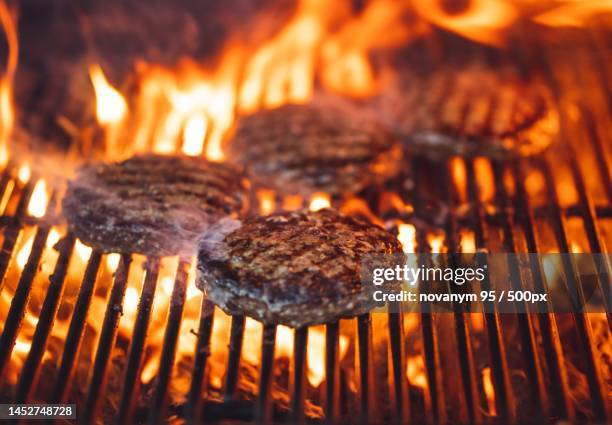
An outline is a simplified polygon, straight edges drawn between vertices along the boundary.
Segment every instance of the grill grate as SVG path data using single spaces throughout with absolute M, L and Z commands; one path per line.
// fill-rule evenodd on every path
M 539 423 L 554 418 L 580 420 L 568 381 L 568 354 L 560 334 L 558 317 L 551 313 L 515 316 L 520 350 L 509 346 L 506 333 L 508 319 L 496 313 L 484 314 L 484 338 L 487 347 L 476 346 L 471 316 L 457 309 L 451 317 L 454 341 L 447 340 L 438 316 L 427 312 L 428 306 L 423 303 L 419 329 L 427 384 L 421 401 L 405 374 L 409 363 L 404 314 L 391 313 L 385 319 L 388 361 L 380 363 L 373 344 L 377 335 L 369 314 L 350 321 L 355 327 L 353 377 L 341 367 L 340 340 L 344 326 L 339 322 L 325 325 L 325 378 L 318 397 L 327 423 L 386 420 L 444 423 L 448 421 L 514 423 L 526 419 L 516 415 L 520 401 L 512 375 L 513 351 L 520 351 L 532 421 Z M 601 224 L 612 218 L 612 187 L 606 131 L 612 106 L 606 62 L 597 57 L 599 50 L 588 50 L 600 66 L 591 71 L 578 62 L 562 65 L 553 48 L 540 65 L 558 97 L 565 141 L 545 158 L 490 163 L 494 199 L 485 202 L 478 159 L 463 159 L 466 173 L 466 201 L 473 206 L 466 221 L 451 214 L 446 215 L 443 225 L 444 241 L 450 253 L 461 250 L 461 230 L 472 231 L 477 252 L 501 249 L 505 252 L 546 252 L 550 243 L 560 252 L 572 252 L 570 220 L 580 219 L 590 252 L 606 252 L 606 235 Z M 130 342 L 116 417 L 119 424 L 133 420 L 158 423 L 173 415 L 191 422 L 230 420 L 268 422 L 274 419 L 305 422 L 306 406 L 314 393 L 307 380 L 309 329 L 298 329 L 293 336 L 293 354 L 289 369 L 289 401 L 284 409 L 273 396 L 277 360 L 275 353 L 277 327 L 264 325 L 256 397 L 253 401 L 240 396 L 239 385 L 246 318 L 232 316 L 225 380 L 221 398 L 204 397 L 210 385 L 208 363 L 212 350 L 215 308 L 207 299 L 202 299 L 190 384 L 182 402 L 169 402 L 169 391 L 188 288 L 189 260 L 179 261 L 170 300 L 157 373 L 148 405 L 142 406 L 137 399 L 151 318 L 160 270 L 160 258 L 148 258 Z M 0 260 L 0 275 L 3 288 L 25 227 L 36 226 L 31 252 L 19 276 L 0 338 L 0 376 L 6 376 L 49 233 L 58 221 L 52 212 L 39 221 L 26 214 L 36 177 L 21 186 L 14 177 L 17 164 L 10 164 L 0 177 L 0 193 L 12 191 L 1 220 L 4 230 Z M 41 369 L 54 322 L 59 309 L 76 244 L 75 237 L 67 233 L 57 246 L 59 256 L 50 278 L 31 343 L 13 392 L 2 393 L 5 383 L 0 381 L 1 402 L 38 402 Z M 133 258 L 123 254 L 113 279 L 84 398 L 77 407 L 80 423 L 92 423 L 98 416 L 109 374 Z M 93 298 L 102 272 L 104 254 L 95 250 L 89 256 L 74 305 L 61 356 L 46 401 L 55 403 L 69 400 Z M 380 211 L 385 219 L 407 221 L 427 214 L 424 208 L 431 196 L 427 191 L 434 171 L 436 186 L 452 211 L 462 201 L 453 176 L 453 161 L 435 165 L 414 157 L 408 179 L 414 183 L 409 187 L 399 183 L 393 190 L 410 201 L 415 211 Z M 579 344 L 576 348 L 585 374 L 594 421 L 610 420 L 608 393 L 589 315 L 575 313 L 572 318 Z M 603 109 L 582 96 L 574 109 L 568 109 L 566 94 L 591 73 L 590 82 L 596 81 L 606 101 Z M 484 350 L 488 355 L 494 393 L 494 416 L 483 408 L 483 384 L 477 359 Z M 575 151 L 582 144 L 593 152 L 592 159 L 603 193 L 595 197 Z M 568 167 L 571 184 L 578 202 L 565 206 L 560 198 L 560 166 Z M 453 395 L 448 389 L 448 347 L 453 347 L 461 393 Z M 534 170 L 543 177 L 544 202 L 534 200 L 525 182 Z M 416 227 L 416 252 L 432 252 L 428 231 Z M 530 264 L 536 288 L 546 289 L 545 272 L 537 261 Z M 563 263 L 564 274 L 581 288 L 575 265 L 570 260 Z M 609 274 L 602 274 L 598 283 L 605 295 L 610 287 Z M 551 240 L 542 237 L 541 223 L 553 230 Z M 510 275 L 514 289 L 525 286 L 518 275 Z M 578 125 L 566 111 L 577 110 L 581 119 Z M 514 193 L 507 191 L 507 175 L 511 178 Z M 55 194 L 47 211 L 55 212 Z M 384 369 L 388 379 L 380 381 L 379 371 Z M 518 58 L 531 57 L 529 52 L 519 51 Z M 452 403 L 459 407 L 455 413 L 449 410 Z M 608 313 L 608 332 L 612 320 Z

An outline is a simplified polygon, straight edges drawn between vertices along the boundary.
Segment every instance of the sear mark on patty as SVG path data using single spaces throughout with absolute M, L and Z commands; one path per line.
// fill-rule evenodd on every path
M 383 182 L 397 173 L 401 156 L 399 145 L 386 129 L 366 118 L 354 109 L 347 106 L 318 105 L 286 105 L 275 109 L 265 110 L 242 118 L 233 137 L 226 148 L 229 158 L 246 167 L 254 184 L 279 191 L 282 195 L 301 195 L 307 197 L 316 192 L 323 191 L 333 195 L 354 194 L 371 185 Z
M 324 209 L 316 212 L 303 210 L 279 213 L 264 217 L 250 217 L 241 222 L 234 220 L 223 220 L 206 231 L 200 240 L 198 251 L 198 287 L 206 292 L 207 296 L 229 314 L 245 314 L 267 323 L 284 324 L 297 327 L 334 321 L 342 317 L 365 313 L 373 307 L 372 297 L 373 285 L 362 285 L 361 264 L 369 256 L 383 256 L 391 258 L 391 254 L 403 254 L 398 240 L 386 230 L 360 219 L 345 216 L 332 209 Z
M 197 237 L 212 223 L 226 216 L 236 216 L 246 209 L 248 182 L 237 167 L 185 156 L 168 156 L 148 154 L 136 156 L 120 163 L 96 163 L 83 167 L 69 184 L 63 203 L 63 211 L 74 234 L 85 243 L 104 252 L 139 253 L 147 255 L 173 255 L 194 253 Z

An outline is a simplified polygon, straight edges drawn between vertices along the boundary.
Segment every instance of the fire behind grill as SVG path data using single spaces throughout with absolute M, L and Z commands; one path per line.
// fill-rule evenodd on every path
M 181 338 L 191 330 L 183 328 L 184 310 L 201 296 L 189 294 L 190 260 L 179 260 L 170 291 L 160 353 L 156 352 L 152 379 L 141 383 L 151 326 L 161 279 L 162 259 L 122 255 L 114 275 L 108 270 L 109 256 L 96 251 L 84 255 L 87 264 L 73 265 L 83 248 L 70 233 L 60 237 L 54 270 L 45 271 L 40 262 L 49 250 L 48 241 L 57 223 L 57 193 L 51 196 L 45 217 L 36 219 L 30 208 L 38 176 L 19 180 L 15 157 L 0 177 L 4 226 L 0 264 L 4 297 L 13 288 L 0 339 L 1 402 L 77 402 L 79 422 L 159 422 L 181 418 L 188 422 L 320 420 L 351 423 L 357 418 L 363 422 L 541 422 L 555 419 L 609 421 L 608 377 L 597 346 L 609 343 L 610 316 L 540 314 L 536 315 L 414 314 L 365 315 L 316 328 L 317 339 L 324 334 L 323 379 L 315 388 L 307 378 L 315 329 L 294 331 L 290 359 L 275 355 L 280 328 L 262 326 L 257 366 L 245 367 L 245 342 L 252 338 L 252 322 L 241 316 L 232 317 L 222 383 L 214 382 L 210 361 L 215 349 L 215 322 L 225 317 L 202 297 L 197 326 L 193 326 L 188 366 L 176 360 Z M 514 252 L 572 252 L 579 248 L 588 252 L 605 252 L 611 228 L 612 198 L 607 139 L 612 98 L 607 71 L 604 61 L 595 49 L 578 52 L 582 59 L 569 63 L 552 48 L 548 57 L 538 59 L 557 96 L 562 120 L 562 141 L 544 158 L 506 162 L 455 158 L 436 165 L 416 156 L 405 163 L 406 173 L 391 184 L 363 195 L 370 208 L 343 206 L 355 212 L 374 213 L 403 238 L 407 229 L 416 252 L 475 250 Z M 141 263 L 145 270 L 130 338 L 118 337 L 133 274 Z M 430 207 L 452 211 L 466 204 L 470 206 L 463 214 L 441 214 L 432 221 L 442 233 L 405 225 L 432 215 Z M 24 347 L 19 338 L 32 301 L 39 305 L 30 346 Z M 69 324 L 63 333 L 59 358 L 45 359 L 49 346 L 59 344 L 50 335 L 60 316 Z M 30 301 L 32 288 L 44 273 L 50 274 L 43 299 Z M 102 315 L 91 305 L 97 293 L 104 293 L 108 300 Z M 532 271 L 535 284 L 545 286 L 545 270 L 536 266 Z M 562 264 L 565 278 L 579 280 L 572 263 Z M 176 381 L 186 367 L 189 380 L 178 395 Z M 98 318 L 99 334 L 87 330 L 93 314 Z M 127 350 L 127 360 L 118 366 L 117 348 Z M 522 51 L 516 57 L 533 65 L 534 57 Z M 68 294 L 67 282 L 76 278 L 81 283 Z M 609 275 L 601 275 L 600 287 L 609 288 Z M 96 347 L 90 359 L 80 346 Z M 25 239 L 32 243 L 30 251 L 20 249 Z M 91 368 L 84 383 L 80 378 L 82 369 Z M 72 267 L 82 271 L 82 276 L 71 276 Z M 69 308 L 61 301 L 68 296 L 73 297 Z M 589 98 L 589 93 L 601 93 L 601 98 Z M 522 287 L 520 277 L 512 285 Z M 580 85 L 585 95 L 574 91 Z

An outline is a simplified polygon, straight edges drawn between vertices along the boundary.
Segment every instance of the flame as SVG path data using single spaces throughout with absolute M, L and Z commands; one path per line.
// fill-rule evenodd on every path
M 309 207 L 310 211 L 317 211 L 325 208 L 329 208 L 331 205 L 330 196 L 325 193 L 316 193 L 311 197 Z
M 553 27 L 583 27 L 595 16 L 612 12 L 612 2 L 609 0 L 592 0 L 586 1 L 567 0 L 556 3 L 551 9 L 537 15 L 532 19 L 536 22 L 543 25 Z
M 28 207 L 28 212 L 31 216 L 39 218 L 43 217 L 45 215 L 48 204 L 49 198 L 47 191 L 47 187 L 44 180 L 39 180 L 36 184 L 33 191 Z
M 416 230 L 415 226 L 411 224 L 401 223 L 398 227 L 398 239 L 402 245 L 404 253 L 414 253 L 416 248 Z
M 50 231 L 48 236 L 46 244 L 47 248 L 51 248 L 56 245 L 59 241 L 60 240 L 61 234 L 54 226 Z
M 365 97 L 375 94 L 377 87 L 377 79 L 368 56 L 369 52 L 381 47 L 395 47 L 405 44 L 409 39 L 422 32 L 425 28 L 416 24 L 410 27 L 404 24 L 403 20 L 410 7 L 409 2 L 400 2 L 389 0 L 376 0 L 368 3 L 361 14 L 354 19 L 347 22 L 339 31 L 328 38 L 324 43 L 321 50 L 322 63 L 321 82 L 327 88 L 335 92 L 354 97 Z
M 1 198 L 0 199 L 0 213 L 4 214 L 8 205 L 9 200 L 13 192 L 14 186 L 15 188 L 15 184 L 14 180 L 9 180 L 6 186 Z
M 430 246 L 432 254 L 433 253 L 443 253 L 444 237 L 443 235 L 434 234 L 430 234 L 429 236 L 428 234 L 428 242 Z
M 115 272 L 117 269 L 121 258 L 120 254 L 116 253 L 111 253 L 106 256 L 106 263 L 107 267 L 110 272 Z M 89 255 L 88 253 L 87 258 Z
M 325 378 L 325 357 L 326 333 L 324 325 L 309 328 L 308 334 L 307 357 L 307 378 L 310 384 L 314 387 L 318 387 Z M 340 335 L 339 340 L 339 359 L 343 359 L 347 353 L 349 342 L 347 335 Z
M 483 388 L 486 396 L 488 405 L 489 413 L 492 417 L 497 415 L 495 404 L 495 394 L 493 385 L 492 380 L 492 373 L 490 367 L 485 367 L 482 371 Z
M 466 253 L 476 253 L 476 247 L 475 236 L 473 232 L 462 231 L 460 234 L 460 240 L 461 252 Z
M 209 160 L 224 161 L 223 141 L 231 130 L 237 114 L 243 114 L 288 103 L 304 103 L 311 99 L 316 81 L 320 77 L 323 86 L 332 91 L 355 97 L 375 94 L 377 77 L 369 58 L 370 52 L 379 47 L 398 45 L 411 34 L 402 18 L 408 9 L 406 4 L 383 0 L 374 1 L 360 13 L 356 14 L 349 0 L 336 1 L 332 8 L 325 0 L 301 0 L 298 4 L 294 16 L 273 36 L 257 44 L 230 40 L 216 59 L 204 65 L 185 59 L 172 70 L 152 64 L 139 64 L 137 71 L 138 83 L 134 105 L 128 122 L 118 125 L 122 130 L 107 136 L 107 146 L 112 144 L 113 155 L 117 155 L 119 138 L 124 145 L 121 154 L 126 156 L 135 152 L 152 149 L 158 153 L 182 152 L 189 155 L 204 154 Z M 108 85 L 99 67 L 93 66 L 91 72 L 99 108 L 98 119 L 100 123 L 121 121 L 126 112 L 125 102 L 119 93 Z M 106 107 L 112 100 L 102 102 L 98 87 L 105 88 L 106 97 L 122 100 L 122 106 L 117 109 Z M 255 27 L 253 34 L 261 32 Z
M 288 195 L 283 198 L 282 208 L 286 211 L 292 211 L 297 210 L 303 207 L 303 199 L 301 196 L 297 195 Z
M 492 200 L 495 192 L 495 187 L 494 183 L 493 170 L 491 164 L 487 159 L 482 157 L 477 157 L 474 162 L 474 168 L 480 192 L 480 197 L 482 201 L 486 202 Z
M 34 235 L 32 232 L 27 238 L 23 244 L 16 257 L 16 263 L 20 269 L 24 268 L 28 260 L 32 247 L 34 239 Z
M 467 172 L 464 159 L 457 157 L 453 157 L 450 162 L 451 169 L 454 185 L 455 185 L 460 198 L 463 202 L 467 197 Z
M 465 37 L 479 42 L 496 46 L 504 46 L 506 31 L 518 18 L 518 13 L 514 4 L 506 0 L 469 0 L 464 2 L 456 2 L 462 5 L 461 10 L 449 10 L 445 6 L 450 2 L 436 1 L 425 2 L 417 1 L 412 2 L 415 11 L 426 20 L 438 26 L 461 35 Z
M 307 378 L 312 387 L 317 388 L 325 378 L 325 355 L 326 333 L 324 326 L 310 327 L 308 331 L 307 356 Z M 275 343 L 275 358 L 292 358 L 294 347 L 294 330 L 288 327 L 282 325 L 277 327 Z M 341 335 L 339 339 L 339 358 L 342 359 L 346 354 L 348 349 L 349 341 L 347 335 Z
M 96 114 L 99 123 L 105 126 L 118 123 L 123 120 L 127 113 L 127 104 L 121 93 L 108 82 L 100 66 L 96 64 L 89 66 L 89 75 L 94 88 L 96 99 Z
M 260 212 L 263 215 L 268 215 L 275 211 L 275 195 L 274 191 L 262 189 L 257 191 L 256 195 L 258 199 Z
M 13 104 L 13 81 L 18 62 L 18 56 L 19 52 L 17 32 L 15 23 L 12 15 L 4 1 L 0 1 L 0 23 L 5 33 L 8 45 L 8 54 L 6 70 L 0 79 L 0 166 L 4 166 L 8 162 L 10 137 L 13 129 L 15 118 L 15 114 Z
M 30 165 L 24 164 L 22 165 L 21 165 L 18 171 L 17 177 L 19 181 L 23 184 L 27 183 L 29 181 L 31 174 L 31 170 L 29 166 Z
M 287 102 L 300 103 L 306 101 L 312 95 L 315 67 L 315 49 L 320 43 L 325 31 L 326 21 L 331 17 L 326 14 L 330 9 L 324 0 L 320 0 L 300 1 L 296 15 L 278 35 L 260 47 L 247 62 L 245 70 L 245 77 L 239 91 L 239 105 L 241 110 L 245 112 L 253 112 L 263 105 L 267 107 L 275 107 Z
M 203 113 L 196 113 L 187 120 L 184 130 L 183 139 L 183 145 L 182 149 L 185 154 L 193 156 L 196 156 L 201 154 L 203 150 L 203 145 L 207 129 L 207 121 Z
M 78 239 L 77 239 L 75 243 L 75 252 L 77 256 L 81 261 L 86 262 L 89 258 L 92 252 L 92 248 L 89 247 L 85 245 Z
M 428 387 L 423 357 L 420 354 L 415 356 L 411 356 L 407 358 L 406 375 L 410 384 L 415 387 L 423 389 L 427 389 Z

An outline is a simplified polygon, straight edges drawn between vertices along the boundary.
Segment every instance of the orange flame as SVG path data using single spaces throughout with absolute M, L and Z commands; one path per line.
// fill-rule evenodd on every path
M 398 234 L 397 238 L 402 245 L 404 253 L 414 253 L 416 248 L 416 229 L 414 225 L 404 223 L 400 223 L 398 227 Z
M 424 362 L 422 355 L 410 356 L 412 357 L 407 358 L 407 364 L 406 375 L 410 384 L 413 386 L 418 387 L 422 389 L 426 389 L 428 388 Z
M 316 193 L 311 197 L 309 207 L 311 211 L 317 211 L 325 208 L 329 208 L 331 204 L 330 197 L 327 193 Z
M 492 380 L 492 373 L 490 368 L 486 366 L 482 371 L 483 386 L 487 400 L 489 412 L 491 416 L 496 416 L 495 398 L 495 394 L 493 385 Z
M 585 1 L 568 0 L 556 3 L 551 9 L 537 15 L 533 19 L 536 23 L 552 27 L 584 27 L 592 17 L 612 12 L 612 2 L 609 0 L 593 0 Z
M 0 166 L 7 164 L 9 152 L 8 149 L 9 141 L 14 125 L 15 115 L 13 105 L 13 81 L 18 62 L 19 49 L 18 45 L 17 30 L 12 15 L 4 1 L 0 1 L 0 23 L 6 35 L 8 46 L 8 55 L 6 71 L 0 80 Z
M 17 174 L 17 179 L 18 179 L 20 183 L 24 184 L 28 182 L 30 178 L 31 174 L 31 170 L 29 166 L 30 165 L 24 164 L 20 166 L 20 167 Z
M 96 97 L 96 113 L 99 123 L 105 126 L 118 123 L 124 118 L 127 113 L 127 104 L 120 92 L 111 85 L 106 78 L 100 66 L 96 64 L 90 66 L 89 71 L 90 78 L 94 88 Z
M 28 207 L 28 212 L 31 216 L 39 218 L 43 217 L 45 215 L 49 199 L 47 191 L 47 187 L 44 180 L 39 180 L 36 184 L 33 191 Z
M 502 46 L 505 41 L 506 30 L 517 20 L 518 14 L 514 5 L 507 0 L 469 0 L 461 3 L 463 7 L 459 10 L 449 10 L 443 6 L 448 2 L 438 1 L 429 2 L 413 1 L 412 3 L 417 13 L 426 20 L 438 26 L 479 42 L 496 46 Z

